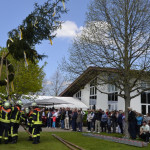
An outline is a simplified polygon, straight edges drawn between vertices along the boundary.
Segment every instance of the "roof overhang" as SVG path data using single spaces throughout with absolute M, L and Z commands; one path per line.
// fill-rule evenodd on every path
M 90 67 L 82 73 L 79 77 L 64 90 L 59 96 L 72 96 L 80 90 L 84 88 L 84 86 L 96 77 L 102 72 L 116 72 L 117 70 L 118 69 L 108 68 L 92 67 Z

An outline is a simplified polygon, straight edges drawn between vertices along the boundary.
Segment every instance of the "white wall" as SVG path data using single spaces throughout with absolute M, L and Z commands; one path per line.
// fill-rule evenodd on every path
M 100 109 L 100 107 L 103 111 L 104 110 L 108 109 L 108 95 L 106 94 L 100 93 L 102 92 L 97 91 L 97 102 L 96 109 Z M 89 83 L 83 88 L 85 89 L 81 89 L 81 101 L 88 107 L 89 107 L 89 103 L 90 91 L 90 85 Z M 137 111 L 137 112 L 141 113 L 141 97 L 139 94 L 139 96 L 131 100 L 130 107 L 132 107 L 132 109 Z M 125 108 L 125 102 L 123 98 L 119 97 L 118 98 L 118 110 L 123 110 L 124 112 Z M 103 86 L 102 85 L 101 90 L 103 90 L 104 92 L 108 92 L 108 90 L 107 85 Z M 75 97 L 75 94 L 72 96 Z M 132 93 L 135 94 L 137 93 Z
M 107 108 L 108 110 L 108 95 L 100 92 L 100 91 L 97 90 L 97 104 L 96 109 L 101 109 L 105 111 Z M 97 88 L 100 89 L 101 91 L 105 91 L 103 92 L 107 91 L 108 87 L 107 89 L 107 85 L 103 85 L 103 86 Z
M 90 91 L 90 85 L 88 84 L 83 88 L 85 89 L 81 89 L 81 101 L 88 107 L 89 107 L 89 103 Z M 75 93 L 74 95 L 72 96 L 76 98 L 75 94 L 76 95 Z
M 90 84 L 88 84 L 84 87 L 85 88 L 81 90 L 81 101 L 85 104 L 87 104 L 85 105 L 89 107 L 89 103 L 90 91 Z
M 125 102 L 123 98 L 119 97 L 118 98 L 118 110 L 123 110 L 124 112 L 125 108 Z
M 130 107 L 134 110 L 135 110 L 140 113 L 141 113 L 141 95 L 138 96 L 131 100 L 130 105 Z M 138 93 L 135 92 L 134 93 L 133 92 L 131 96 L 132 96 Z

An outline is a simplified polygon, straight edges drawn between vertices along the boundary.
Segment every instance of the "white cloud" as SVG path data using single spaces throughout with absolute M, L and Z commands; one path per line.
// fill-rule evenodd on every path
M 56 33 L 58 35 L 55 35 L 59 38 L 72 38 L 76 36 L 76 35 L 82 31 L 83 27 L 82 26 L 78 27 L 76 23 L 71 21 L 66 21 L 62 24 L 62 28 L 57 30 Z
M 52 85 L 52 82 L 50 81 L 45 81 L 44 84 L 47 85 Z

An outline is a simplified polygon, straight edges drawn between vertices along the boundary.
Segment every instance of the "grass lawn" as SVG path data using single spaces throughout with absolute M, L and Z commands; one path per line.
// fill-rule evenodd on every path
M 102 149 L 107 150 L 138 150 L 136 149 L 146 150 L 150 149 L 150 143 L 148 147 L 142 148 L 135 147 L 122 144 L 120 144 L 103 140 L 101 140 L 89 137 L 83 137 L 81 133 L 73 132 L 56 132 L 53 134 L 55 134 L 77 145 L 85 149 L 86 150 L 98 150 Z M 20 132 L 19 135 L 19 139 L 17 144 L 6 144 L 8 145 L 2 144 L 0 146 L 0 150 L 39 150 L 68 150 L 68 148 L 56 139 L 50 135 L 53 133 L 49 132 L 45 132 L 41 133 L 41 143 L 39 144 L 34 145 L 31 141 L 27 141 L 28 137 L 27 133 L 23 132 Z

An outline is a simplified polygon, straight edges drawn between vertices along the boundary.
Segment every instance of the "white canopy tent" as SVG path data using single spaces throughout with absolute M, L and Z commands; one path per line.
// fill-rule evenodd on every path
M 54 106 L 56 108 L 64 107 L 65 108 L 69 107 L 72 108 L 79 108 L 77 109 L 81 108 L 85 110 L 89 108 L 84 104 L 84 103 L 77 99 L 72 97 L 62 97 L 46 96 L 37 96 L 34 100 L 36 103 L 37 101 L 37 104 L 48 107 L 52 107 Z M 31 105 L 31 102 L 29 102 L 24 105 L 27 106 Z
M 72 97 L 57 97 L 64 101 L 69 103 L 71 104 L 66 104 L 56 105 L 55 108 L 59 108 L 62 107 L 67 108 L 65 107 L 75 108 L 79 108 L 77 109 L 82 108 L 84 110 L 88 109 L 88 108 L 84 103 L 77 99 Z

